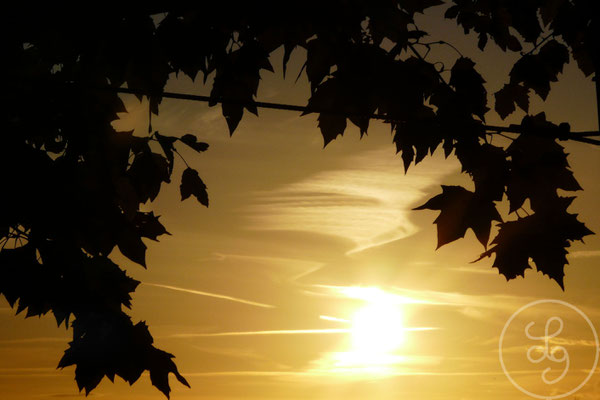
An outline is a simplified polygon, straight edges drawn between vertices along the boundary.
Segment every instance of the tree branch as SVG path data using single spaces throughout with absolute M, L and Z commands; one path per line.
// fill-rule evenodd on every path
M 306 113 L 316 112 L 343 115 L 354 115 L 338 110 L 314 108 L 309 108 L 305 106 L 266 102 L 253 101 L 251 105 L 258 108 L 273 109 Z M 215 99 L 208 96 L 169 92 L 164 92 L 160 95 L 165 98 L 169 98 L 183 100 L 207 102 L 212 101 L 217 103 L 242 104 L 249 104 L 248 102 L 234 99 Z M 592 144 L 600 146 L 600 140 L 591 139 L 587 136 L 600 136 L 600 132 L 596 131 L 585 131 L 583 132 L 570 132 L 568 139 L 569 140 Z M 511 125 L 506 127 L 489 125 L 483 125 L 484 129 L 489 132 L 496 133 L 507 132 L 521 134 L 526 133 L 517 125 Z M 112 91 L 118 93 L 140 95 L 146 95 L 149 94 L 145 91 L 128 88 L 116 88 L 108 86 L 98 89 Z M 380 114 L 372 114 L 370 115 L 356 115 L 357 116 L 364 116 L 373 119 L 389 121 L 395 121 L 388 116 Z M 555 135 L 554 139 L 565 140 L 565 138 Z

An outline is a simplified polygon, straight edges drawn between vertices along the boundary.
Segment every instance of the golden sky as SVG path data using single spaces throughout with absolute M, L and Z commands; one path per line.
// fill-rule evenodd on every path
M 565 292 L 541 273 L 529 270 L 524 277 L 508 282 L 491 267 L 492 258 L 471 264 L 483 250 L 472 234 L 436 251 L 435 211 L 410 211 L 436 193 L 441 183 L 470 185 L 455 158 L 444 159 L 440 151 L 404 174 L 387 126 L 375 122 L 363 140 L 354 126 L 324 149 L 315 116 L 261 109 L 259 118 L 247 114 L 231 139 L 218 106 L 165 99 L 151 125 L 162 133 L 178 136 L 190 132 L 211 145 L 203 155 L 181 150 L 188 163 L 197 168 L 208 187 L 211 206 L 207 209 L 190 200 L 180 203 L 178 177 L 148 207 L 158 214 L 172 236 L 148 244 L 148 271 L 115 256 L 133 277 L 143 282 L 134 295 L 133 319 L 147 321 L 158 347 L 175 354 L 178 367 L 193 387 L 189 390 L 173 381 L 172 399 L 425 399 L 527 399 L 506 379 L 498 358 L 498 344 L 505 321 L 522 306 L 537 299 L 559 299 L 579 307 L 600 329 L 600 238 L 596 235 L 572 246 L 565 278 Z M 0 400 L 79 397 L 72 368 L 55 370 L 71 332 L 57 328 L 53 317 L 30 319 L 14 316 L 3 297 L 0 301 Z M 594 85 L 570 64 L 545 105 L 534 101 L 532 113 L 544 109 L 552 122 L 570 121 L 573 130 L 597 130 Z M 564 142 L 576 177 L 584 189 L 571 207 L 593 232 L 600 232 L 599 196 L 600 146 Z M 282 52 L 273 53 L 274 74 L 264 75 L 257 100 L 305 105 L 309 90 L 304 76 L 294 85 L 303 54 L 298 49 L 292 58 L 286 81 L 281 78 Z M 583 380 L 594 339 L 575 315 L 565 316 L 565 339 L 552 342 L 567 347 L 574 363 L 564 385 Z M 476 61 L 483 76 L 498 78 L 488 82 L 488 94 L 500 89 L 513 61 L 491 45 L 484 55 L 469 41 L 459 47 Z M 117 378 L 115 385 L 105 379 L 90 396 L 108 398 L 161 399 L 146 374 L 131 388 Z M 506 338 L 512 371 L 529 389 L 547 389 L 535 381 L 541 368 L 513 355 L 525 352 L 530 343 L 510 335 Z M 139 136 L 147 133 L 147 103 L 123 96 L 129 112 L 114 124 L 121 129 L 135 127 Z M 166 90 L 206 95 L 210 89 L 183 77 L 172 78 Z M 600 399 L 600 375 L 596 373 L 578 393 L 578 399 Z M 431 25 L 433 31 L 447 40 L 460 36 L 448 23 Z M 489 124 L 502 123 L 490 115 Z M 440 58 L 454 56 L 441 50 Z M 530 318 L 545 315 L 541 310 Z

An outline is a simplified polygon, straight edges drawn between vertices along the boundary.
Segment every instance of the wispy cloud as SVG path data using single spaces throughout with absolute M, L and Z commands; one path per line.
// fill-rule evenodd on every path
M 10 339 L 6 339 L 0 340 L 0 345 L 5 344 L 22 344 L 45 343 L 66 343 L 70 338 L 48 337 L 38 337 L 36 338 L 32 338 Z
M 246 336 L 269 335 L 290 335 L 335 334 L 342 334 L 349 333 L 351 329 L 299 329 L 295 330 L 270 330 L 248 331 L 219 332 L 213 333 L 201 333 L 179 334 L 175 334 L 168 337 L 172 338 L 185 338 L 208 337 L 235 336 Z
M 270 330 L 248 331 L 217 332 L 213 333 L 194 333 L 174 334 L 169 336 L 169 338 L 186 338 L 209 337 L 240 336 L 280 335 L 310 335 L 333 334 L 347 334 L 352 332 L 352 330 L 348 328 L 333 328 L 331 329 L 307 329 L 285 330 Z M 437 330 L 440 328 L 430 327 L 406 327 L 402 330 L 409 331 L 426 331 Z
M 361 286 L 346 286 L 324 285 L 315 284 L 317 285 L 311 285 L 311 287 L 322 291 L 317 293 L 308 291 L 307 294 L 322 295 L 326 295 L 334 297 L 347 298 L 369 301 L 377 300 L 386 302 L 390 304 L 439 304 L 444 305 L 448 303 L 444 302 L 441 303 L 430 300 L 423 296 L 405 295 L 391 291 L 385 291 L 377 287 Z M 417 293 L 421 293 L 421 291 L 414 291 Z
M 487 319 L 491 317 L 490 310 L 508 312 L 512 313 L 524 304 L 537 299 L 532 297 L 498 294 L 475 295 L 457 292 L 451 292 L 395 287 L 386 288 L 385 290 L 375 287 L 339 286 L 329 285 L 311 285 L 309 290 L 303 290 L 304 295 L 338 298 L 346 298 L 370 301 L 374 298 L 380 298 L 391 304 L 409 304 L 431 306 L 453 307 L 466 316 L 476 319 Z
M 181 292 L 216 298 L 236 302 L 249 305 L 265 308 L 275 308 L 275 306 L 267 304 L 225 295 L 207 292 L 173 286 L 160 284 L 143 282 L 144 285 L 162 288 Z
M 306 260 L 294 258 L 259 255 L 236 254 L 226 253 L 213 253 L 213 259 L 219 261 L 226 261 L 230 260 L 243 262 L 246 263 L 256 263 L 279 267 L 290 272 L 289 277 L 289 281 L 292 282 L 297 280 L 304 276 L 316 271 L 322 267 L 325 263 L 310 260 Z
M 580 347 L 589 347 L 596 348 L 597 344 L 595 340 L 579 339 L 556 337 L 548 338 L 548 345 L 553 346 L 565 346 L 569 348 Z M 542 354 L 545 350 L 545 346 L 540 345 L 522 344 L 523 345 L 511 346 L 506 346 L 502 347 L 502 353 L 510 353 L 525 354 L 533 347 Z M 558 351 L 562 351 L 557 347 L 553 347 L 550 352 Z M 498 352 L 498 349 L 494 349 L 494 352 Z
M 257 194 L 255 204 L 248 208 L 248 218 L 252 229 L 261 230 L 290 230 L 314 232 L 345 238 L 356 244 L 350 252 L 356 252 L 409 236 L 417 232 L 419 228 L 409 220 L 409 214 L 416 203 L 424 197 L 426 188 L 440 181 L 443 175 L 454 172 L 453 168 L 443 168 L 420 165 L 414 168 L 410 174 L 404 175 L 399 160 L 388 148 L 365 153 L 350 160 L 346 168 L 330 171 L 320 172 L 300 181 L 283 186 L 275 190 Z
M 347 370 L 340 374 L 341 371 L 323 370 L 316 369 L 305 371 L 256 371 L 252 370 L 240 371 L 217 371 L 195 372 L 186 372 L 185 377 L 204 377 L 227 376 L 254 376 L 277 377 L 305 377 L 309 378 L 320 377 L 338 377 L 348 380 L 355 379 L 364 374 L 353 375 L 349 375 Z M 404 370 L 394 370 L 384 377 L 403 376 L 491 376 L 505 376 L 502 371 L 434 371 Z M 515 374 L 529 374 L 539 372 L 537 371 L 524 371 L 516 371 Z M 374 376 L 366 375 L 361 378 L 363 379 L 372 380 Z
M 352 322 L 350 320 L 334 317 L 324 315 L 320 315 L 319 318 L 323 320 L 332 321 L 337 322 L 348 323 Z
M 458 267 L 453 267 L 445 268 L 445 270 L 447 270 L 460 273 L 483 274 L 488 275 L 498 275 L 498 270 L 492 268 L 480 266 L 481 267 L 476 267 L 456 266 Z
M 0 377 L 5 378 L 23 378 L 46 377 L 53 377 L 62 375 L 62 373 L 55 368 L 47 368 L 41 367 L 39 368 L 0 368 Z
M 600 257 L 600 250 L 587 250 L 585 251 L 575 251 L 570 253 L 569 255 L 570 257 L 579 258 L 585 258 Z

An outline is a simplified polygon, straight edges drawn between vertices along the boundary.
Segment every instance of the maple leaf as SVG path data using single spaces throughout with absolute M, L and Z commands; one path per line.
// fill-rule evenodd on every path
M 119 232 L 117 238 L 117 245 L 121 253 L 132 261 L 146 268 L 145 254 L 147 246 L 143 242 L 137 230 L 133 226 L 125 225 Z
M 550 91 L 550 83 L 558 80 L 557 75 L 562 72 L 564 66 L 569 60 L 569 53 L 567 47 L 554 40 L 552 40 L 543 45 L 538 54 L 527 54 L 515 63 L 510 73 L 510 83 L 515 84 L 523 84 L 524 87 L 532 89 L 545 101 Z
M 110 316 L 97 313 L 87 313 L 79 316 L 73 323 L 73 339 L 57 367 L 62 368 L 76 364 L 75 376 L 80 391 L 85 389 L 86 395 L 98 385 L 105 375 L 113 382 L 115 374 L 121 377 L 130 384 L 136 382 L 145 369 L 150 372 L 151 381 L 168 399 L 170 392 L 168 374 L 173 372 L 179 382 L 189 387 L 191 386 L 178 371 L 172 360 L 173 355 L 153 347 L 153 339 L 145 323 L 141 322 L 134 325 L 129 316 L 121 312 Z
M 393 141 L 396 146 L 396 151 L 401 153 L 403 161 L 405 174 L 413 160 L 415 165 L 422 161 L 428 154 L 432 154 L 439 145 L 443 139 L 441 130 L 438 123 L 434 120 L 435 114 L 429 107 L 423 107 L 415 114 L 414 118 L 398 123 L 395 129 Z
M 148 238 L 157 241 L 158 236 L 165 234 L 170 235 L 170 234 L 165 228 L 158 220 L 159 216 L 155 216 L 153 212 L 137 212 L 132 222 L 136 225 L 140 236 Z
M 495 109 L 502 119 L 504 119 L 516 110 L 515 104 L 524 111 L 528 113 L 529 105 L 529 100 L 528 89 L 521 85 L 510 83 L 504 85 L 504 87 L 494 94 L 495 98 Z
M 188 198 L 193 194 L 199 202 L 207 207 L 209 203 L 208 196 L 206 189 L 206 186 L 199 176 L 197 171 L 193 169 L 188 167 L 183 173 L 180 187 L 181 199 L 182 201 Z
M 495 253 L 495 259 L 492 267 L 496 269 L 509 280 L 524 275 L 525 270 L 532 268 L 529 262 L 530 258 L 535 264 L 536 269 L 557 282 L 564 291 L 564 266 L 568 263 L 566 256 L 571 242 L 576 240 L 583 241 L 583 237 L 594 233 L 581 222 L 577 220 L 577 214 L 570 214 L 566 210 L 574 198 L 560 198 L 551 212 L 542 212 L 512 221 L 501 223 L 499 233 L 492 242 L 494 246 L 482 254 L 476 262 Z
M 173 169 L 174 163 L 174 155 L 173 153 L 174 149 L 173 144 L 177 139 L 177 138 L 169 136 L 162 135 L 155 131 L 154 135 L 159 143 L 167 159 L 168 163 L 168 170 L 170 175 Z
M 451 70 L 451 76 L 449 84 L 455 88 L 456 93 L 460 100 L 469 106 L 472 113 L 476 115 L 482 120 L 484 120 L 484 115 L 489 109 L 487 106 L 487 92 L 484 86 L 485 81 L 478 72 L 474 68 L 475 64 L 471 59 L 464 57 L 460 57 L 455 63 Z
M 438 248 L 446 244 L 463 237 L 468 229 L 472 229 L 478 240 L 487 248 L 491 227 L 492 220 L 501 221 L 502 220 L 492 201 L 483 200 L 474 193 L 465 189 L 460 186 L 448 186 L 442 185 L 442 193 L 432 198 L 424 204 L 413 209 L 415 210 L 421 210 L 425 209 L 440 210 L 441 212 L 434 222 L 437 226 L 438 230 Z
M 546 121 L 545 116 L 542 112 L 533 118 L 528 116 L 523 119 L 522 126 L 530 133 L 521 135 L 511 143 L 505 152 L 511 157 L 510 166 L 510 173 L 507 184 L 507 195 L 510 205 L 510 212 L 519 209 L 528 197 L 531 202 L 531 207 L 536 210 L 546 207 L 549 199 L 555 197 L 558 189 L 570 191 L 576 191 L 582 189 L 570 169 L 564 149 L 551 135 L 560 128 L 555 125 Z
M 329 75 L 331 67 L 334 63 L 334 62 L 330 47 L 325 44 L 323 40 L 313 39 L 305 45 L 307 52 L 306 69 L 306 73 L 310 83 L 311 83 L 311 92 L 314 92 L 315 90 L 327 75 Z
M 320 111 L 318 119 L 318 125 L 324 139 L 324 147 L 339 135 L 343 135 L 347 125 L 346 116 L 339 113 L 332 113 L 331 110 L 339 109 L 343 104 L 343 100 L 340 96 L 341 88 L 337 78 L 332 78 L 320 84 L 309 100 L 307 107 L 307 111 L 302 114 L 303 115 L 313 111 Z
M 456 155 L 462 165 L 462 172 L 468 173 L 472 178 L 475 185 L 475 192 L 480 198 L 496 201 L 501 201 L 505 190 L 505 186 L 509 175 L 509 164 L 507 160 L 507 153 L 502 147 L 494 146 L 487 143 L 481 144 L 476 139 L 472 140 L 462 140 L 455 145 Z
M 127 172 L 131 183 L 135 189 L 139 200 L 143 203 L 149 200 L 153 201 L 159 193 L 162 182 L 170 183 L 170 170 L 168 161 L 160 154 L 150 152 L 148 148 L 136 155 L 128 171 Z
M 190 134 L 186 134 L 179 138 L 179 140 L 191 148 L 198 152 L 203 152 L 207 150 L 209 146 L 207 143 L 201 142 L 197 142 L 197 139 L 195 135 Z

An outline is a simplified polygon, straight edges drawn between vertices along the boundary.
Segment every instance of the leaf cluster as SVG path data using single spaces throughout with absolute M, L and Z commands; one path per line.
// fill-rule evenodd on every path
M 73 339 L 58 367 L 76 365 L 76 379 L 80 389 L 93 390 L 104 376 L 135 382 L 144 370 L 149 370 L 152 383 L 168 397 L 170 372 L 184 385 L 170 354 L 156 348 L 144 322 L 133 323 L 124 311 L 138 283 L 108 258 L 115 248 L 130 260 L 146 267 L 144 239 L 156 240 L 168 232 L 154 213 L 141 211 L 139 206 L 157 198 L 163 184 L 171 181 L 178 146 L 185 145 L 200 153 L 209 147 L 190 133 L 179 138 L 155 132 L 143 137 L 115 131 L 111 123 L 126 108 L 114 91 L 99 89 L 127 87 L 150 99 L 150 113 L 158 114 L 164 88 L 170 76 L 182 73 L 193 79 L 214 77 L 210 105 L 219 104 L 232 135 L 246 111 L 257 114 L 255 100 L 262 74 L 273 71 L 269 54 L 282 46 L 284 75 L 292 53 L 299 47 L 307 52 L 303 69 L 311 86 L 306 113 L 316 113 L 325 145 L 344 133 L 350 120 L 365 135 L 374 112 L 386 117 L 406 170 L 441 147 L 447 157 L 454 153 L 474 183 L 474 190 L 451 186 L 418 208 L 438 210 L 438 247 L 463 237 L 469 228 L 486 249 L 480 258 L 495 255 L 494 267 L 510 280 L 534 265 L 562 285 L 569 243 L 592 233 L 567 209 L 573 197 L 559 197 L 557 190 L 574 191 L 581 189 L 570 171 L 565 151 L 554 138 L 569 138 L 569 125 L 547 122 L 544 114 L 525 117 L 519 126 L 523 133 L 507 147 L 490 144 L 484 123 L 486 114 L 491 107 L 504 119 L 518 107 L 527 112 L 531 91 L 544 99 L 571 56 L 587 77 L 598 70 L 598 20 L 589 0 L 377 0 L 210 2 L 185 7 L 165 3 L 114 8 L 49 4 L 32 11 L 19 5 L 7 9 L 4 19 L 12 24 L 2 44 L 8 103 L 0 111 L 6 125 L 0 148 L 0 166 L 5 173 L 0 220 L 0 292 L 19 313 L 26 309 L 29 316 L 53 313 L 59 325 L 72 317 Z M 490 106 L 484 80 L 471 58 L 460 56 L 448 71 L 439 71 L 438 64 L 415 50 L 427 33 L 415 26 L 415 14 L 449 3 L 445 18 L 455 19 L 465 33 L 476 32 L 482 50 L 491 38 L 504 51 L 521 52 L 503 88 L 494 94 L 495 104 Z M 194 196 L 199 203 L 208 207 L 207 188 L 199 175 L 186 161 L 180 184 L 181 200 Z M 515 220 L 505 222 L 495 206 L 506 197 Z M 517 215 L 527 199 L 533 213 L 525 218 Z M 499 232 L 487 250 L 493 221 L 499 222 Z

